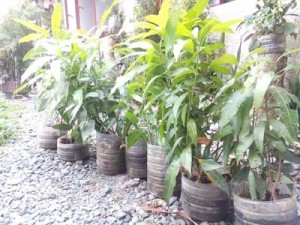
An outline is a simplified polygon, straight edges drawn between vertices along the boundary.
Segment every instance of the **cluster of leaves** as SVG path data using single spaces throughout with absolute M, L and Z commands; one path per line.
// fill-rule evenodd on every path
M 83 31 L 69 31 L 61 28 L 62 14 L 62 9 L 61 4 L 56 4 L 51 19 L 51 32 L 42 27 L 21 19 L 16 19 L 16 21 L 35 32 L 20 39 L 21 42 L 35 41 L 34 48 L 27 53 L 24 58 L 26 60 L 33 60 L 31 64 L 22 76 L 22 80 L 23 84 L 18 91 L 28 86 L 33 86 L 38 82 L 38 91 L 37 110 L 52 114 L 57 111 L 66 124 L 60 124 L 55 127 L 64 130 L 70 130 L 69 134 L 72 140 L 78 143 L 84 143 L 90 135 L 94 128 L 99 132 L 120 134 L 122 130 L 122 123 L 121 116 L 118 110 L 122 103 L 118 97 L 118 92 L 114 95 L 110 95 L 110 89 L 114 86 L 115 75 L 113 71 L 113 65 L 106 63 L 103 59 L 100 51 L 102 39 L 99 39 L 99 31 L 95 34 Z M 104 22 L 99 23 L 102 26 Z
M 295 8 L 297 4 L 297 0 L 286 1 L 280 0 L 258 0 L 257 5 L 256 4 L 258 10 L 253 14 L 247 18 L 247 22 L 253 25 L 253 29 L 254 29 L 257 35 L 264 35 L 273 33 L 282 34 L 294 34 L 295 27 L 292 23 L 288 23 L 284 17 L 287 15 L 288 10 Z
M 12 8 L 1 18 L 0 25 L 0 47 L 1 45 L 0 54 L 0 66 L 2 70 L 5 74 L 9 75 L 10 79 L 16 80 L 20 74 L 15 74 L 15 68 L 17 67 L 25 70 L 29 64 L 24 63 L 22 59 L 23 57 L 30 48 L 32 48 L 32 43 L 20 43 L 18 42 L 20 38 L 30 33 L 30 30 L 14 21 L 13 18 L 17 18 L 16 17 L 28 20 L 34 21 L 38 24 L 41 14 L 41 12 L 39 8 L 33 5 L 29 4 L 25 1 L 24 3 L 14 8 Z
M 169 167 L 166 177 L 167 188 L 165 196 L 168 201 L 172 193 L 177 175 L 182 165 L 187 177 L 192 178 L 192 171 L 193 164 L 200 168 L 202 174 L 211 178 L 211 182 L 215 183 L 226 189 L 227 185 L 216 171 L 220 166 L 211 159 L 210 142 L 203 153 L 198 137 L 207 138 L 210 125 L 219 119 L 219 108 L 215 107 L 214 95 L 223 85 L 221 74 L 231 75 L 233 66 L 237 63 L 236 57 L 228 54 L 223 54 L 225 46 L 222 42 L 209 38 L 213 34 L 232 33 L 231 25 L 241 21 L 233 21 L 221 22 L 216 19 L 201 16 L 209 1 L 199 1 L 188 11 L 175 10 L 171 13 L 169 5 L 171 0 L 167 0 L 163 4 L 158 15 L 146 15 L 146 22 L 139 23 L 138 27 L 146 30 L 141 32 L 124 44 L 127 55 L 134 55 L 138 58 L 133 62 L 124 76 L 118 78 L 116 88 L 124 87 L 127 82 L 126 92 L 139 106 L 139 110 L 136 114 L 134 110 L 126 114 L 133 123 L 140 122 L 140 129 L 146 133 L 148 143 L 159 144 L 171 150 L 168 156 Z M 151 38 L 152 34 L 159 37 L 159 42 L 155 42 Z
M 3 100 L 5 99 L 0 98 L 0 145 L 7 143 L 12 139 L 10 138 L 16 137 L 18 134 L 18 120 L 22 112 L 23 108 L 21 105 L 14 103 Z
M 228 84 L 222 88 L 221 93 L 223 105 L 222 115 L 220 119 L 220 131 L 214 136 L 223 140 L 224 165 L 228 164 L 229 155 L 233 153 L 236 157 L 234 164 L 237 169 L 233 181 L 237 184 L 248 181 L 249 191 L 252 199 L 266 200 L 266 193 L 269 192 L 272 199 L 276 199 L 276 190 L 278 183 L 293 183 L 290 179 L 282 173 L 281 168 L 284 159 L 298 164 L 300 160 L 289 150 L 288 146 L 293 144 L 297 138 L 298 132 L 298 113 L 296 109 L 290 109 L 290 103 L 295 103 L 299 106 L 300 103 L 297 97 L 280 87 L 276 86 L 276 81 L 279 77 L 273 72 L 266 72 L 256 64 L 256 60 L 251 60 L 246 66 L 253 66 L 252 70 L 245 70 L 242 68 Z M 278 170 L 274 170 L 273 163 L 280 165 Z M 257 51 L 263 51 L 263 49 L 257 49 Z

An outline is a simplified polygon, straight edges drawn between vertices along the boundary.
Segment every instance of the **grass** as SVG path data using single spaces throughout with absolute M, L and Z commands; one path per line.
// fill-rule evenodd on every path
M 20 121 L 21 116 L 24 109 L 23 105 L 13 100 L 8 101 L 0 97 L 0 146 L 2 145 L 10 142 L 10 140 L 18 136 L 19 132 L 18 131 L 18 125 Z

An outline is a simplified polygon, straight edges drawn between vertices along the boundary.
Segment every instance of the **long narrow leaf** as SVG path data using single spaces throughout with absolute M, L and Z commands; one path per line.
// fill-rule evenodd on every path
M 169 201 L 173 193 L 174 188 L 176 184 L 176 178 L 179 172 L 180 165 L 180 161 L 177 157 L 177 159 L 172 161 L 172 162 L 169 166 L 166 172 L 165 179 L 164 200 L 165 199 L 166 202 L 170 202 Z

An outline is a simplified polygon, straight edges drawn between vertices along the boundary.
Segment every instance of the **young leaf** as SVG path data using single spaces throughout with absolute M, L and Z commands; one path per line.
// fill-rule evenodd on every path
M 165 35 L 165 39 L 166 55 L 172 49 L 174 44 L 175 44 L 176 38 L 176 32 L 177 26 L 179 19 L 179 10 L 175 10 L 177 11 L 173 12 L 171 17 L 169 17 L 166 27 Z
M 58 38 L 60 31 L 62 20 L 62 8 L 61 3 L 57 3 L 54 8 L 51 19 L 51 26 L 52 32 L 54 37 Z
M 232 64 L 234 64 L 234 65 L 238 63 L 237 58 L 233 55 L 229 54 L 225 54 L 220 57 L 216 59 L 215 59 L 211 62 L 211 66 L 214 65 Z
M 26 70 L 24 74 L 22 75 L 21 80 L 22 83 L 26 81 L 29 77 L 37 72 L 46 64 L 53 58 L 51 57 L 46 56 L 44 57 L 38 58 L 32 63 L 31 64 Z
M 36 31 L 36 32 L 41 34 L 45 37 L 49 37 L 50 35 L 48 31 L 44 28 L 35 24 L 22 19 L 15 18 L 14 20 L 19 23 L 28 28 L 31 30 Z
M 111 13 L 112 9 L 114 8 L 117 3 L 118 5 L 119 0 L 114 0 L 110 7 L 104 12 L 101 18 L 97 31 L 97 36 L 101 36 L 100 35 L 102 31 L 102 28 L 108 17 Z
M 193 19 L 199 17 L 203 12 L 207 5 L 209 1 L 210 0 L 198 0 L 194 6 L 188 11 L 186 16 L 187 18 L 192 20 Z
M 23 37 L 19 40 L 19 43 L 24 43 L 34 41 L 44 37 L 44 35 L 39 33 L 33 33 L 29 34 Z

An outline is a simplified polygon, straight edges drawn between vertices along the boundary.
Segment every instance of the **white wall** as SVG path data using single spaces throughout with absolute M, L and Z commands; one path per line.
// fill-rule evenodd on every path
M 77 29 L 76 18 L 75 1 L 73 0 L 62 0 L 62 4 L 64 13 L 64 23 L 65 27 L 67 27 L 66 20 L 67 22 L 67 17 L 69 21 L 69 28 L 70 30 L 74 30 Z M 68 16 L 66 13 L 65 6 L 65 2 L 67 2 L 68 8 Z
M 93 0 L 79 0 L 79 6 L 80 24 L 80 29 L 87 30 L 89 30 L 94 27 L 94 17 Z

